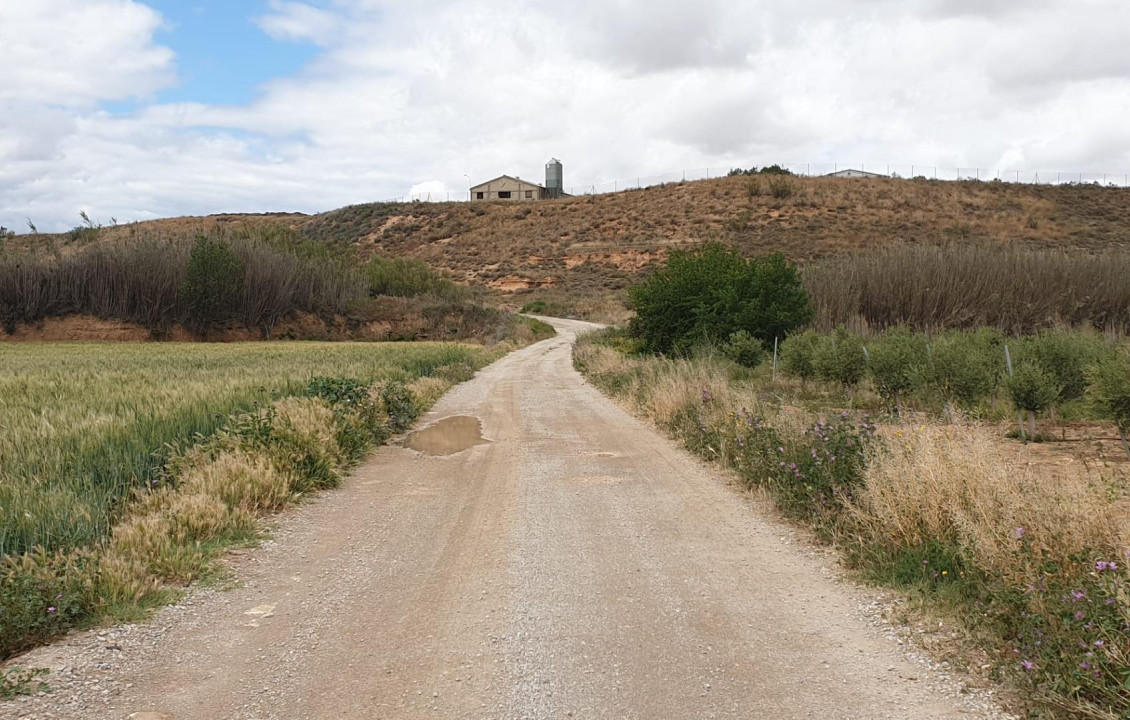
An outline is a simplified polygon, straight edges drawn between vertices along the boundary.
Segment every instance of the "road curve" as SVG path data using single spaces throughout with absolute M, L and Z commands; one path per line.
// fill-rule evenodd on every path
M 605 719 L 774 718 L 968 718 L 971 713 L 928 689 L 915 666 L 859 613 L 860 592 L 841 585 L 813 553 L 780 539 L 788 533 L 707 467 L 587 385 L 571 366 L 571 343 L 586 323 L 554 320 L 559 336 L 507 356 L 443 398 L 423 424 L 456 414 L 478 417 L 488 442 L 450 456 L 428 456 L 394 445 L 380 449 L 342 487 L 285 515 L 272 542 L 239 560 L 240 588 L 197 596 L 189 607 L 158 614 L 159 640 L 128 653 L 103 680 L 108 698 L 49 716 L 84 718 L 138 717 L 300 719 L 358 718 Z

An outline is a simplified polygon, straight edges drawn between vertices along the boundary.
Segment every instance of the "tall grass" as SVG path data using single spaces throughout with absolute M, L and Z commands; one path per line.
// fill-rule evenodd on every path
M 181 292 L 187 276 L 192 237 L 187 235 L 170 237 L 142 236 L 129 240 L 88 245 L 64 254 L 0 254 L 0 324 L 11 334 L 17 325 L 39 322 L 43 318 L 80 314 L 137 323 L 160 337 L 176 324 L 192 321 L 192 313 Z M 275 233 L 251 232 L 236 234 L 216 232 L 219 240 L 229 246 L 246 273 L 235 307 L 227 308 L 229 316 L 240 318 L 250 328 L 260 328 L 266 336 L 283 317 L 298 311 L 325 316 L 342 313 L 366 296 L 364 280 L 341 259 L 311 252 L 280 240 Z
M 1012 246 L 982 245 L 923 246 L 902 245 L 882 248 L 813 264 L 805 268 L 804 281 L 817 314 L 816 327 L 827 331 L 841 325 L 861 329 L 883 329 L 900 325 L 922 330 L 990 326 L 1010 334 L 1030 333 L 1044 328 L 1060 326 L 1087 326 L 1123 334 L 1130 331 L 1130 253 L 1123 251 L 1090 254 L 1027 250 Z
M 19 554 L 38 546 L 54 549 L 89 546 L 105 538 L 124 497 L 155 480 L 169 444 L 214 432 L 233 411 L 245 410 L 295 392 L 313 375 L 349 376 L 369 381 L 410 380 L 446 365 L 481 366 L 490 351 L 470 346 L 431 343 L 405 344 L 300 343 L 208 345 L 179 343 L 162 345 L 84 344 L 0 344 L 0 517 L 0 554 Z

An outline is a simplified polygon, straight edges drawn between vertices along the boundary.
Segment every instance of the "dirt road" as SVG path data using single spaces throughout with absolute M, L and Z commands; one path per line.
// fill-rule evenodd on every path
M 205 593 L 140 628 L 43 650 L 28 660 L 67 666 L 72 684 L 44 698 L 0 709 L 40 716 L 102 718 L 150 717 L 189 718 L 591 718 L 860 718 L 949 718 L 977 716 L 932 688 L 932 680 L 862 616 L 860 592 L 839 584 L 821 559 L 707 468 L 587 386 L 571 367 L 570 342 L 584 323 L 556 321 L 560 336 L 506 357 L 445 397 L 425 422 L 456 415 L 479 418 L 486 441 L 454 454 L 430 457 L 402 447 L 381 448 L 343 487 L 283 517 L 273 542 L 241 559 L 239 589 Z

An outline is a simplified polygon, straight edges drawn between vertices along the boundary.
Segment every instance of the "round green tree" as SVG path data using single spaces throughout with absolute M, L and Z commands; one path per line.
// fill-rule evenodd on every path
M 1023 362 L 1016 367 L 1012 376 L 1006 380 L 1005 386 L 1014 405 L 1018 410 L 1027 413 L 1028 426 L 1027 431 L 1030 437 L 1036 437 L 1036 415 L 1043 412 L 1054 404 L 1059 397 L 1061 389 L 1057 382 L 1054 374 L 1038 364 L 1030 362 Z
M 637 314 L 631 325 L 631 332 L 643 341 L 644 349 L 652 352 L 685 354 L 702 343 L 724 343 L 736 332 L 743 331 L 767 345 L 811 321 L 813 312 L 797 268 L 778 253 L 759 260 L 745 258 L 736 250 L 718 243 L 709 243 L 695 250 L 673 252 L 666 264 L 629 291 L 630 304 Z

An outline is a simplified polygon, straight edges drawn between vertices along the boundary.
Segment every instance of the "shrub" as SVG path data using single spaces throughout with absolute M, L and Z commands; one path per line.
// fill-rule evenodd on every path
M 1060 395 L 1060 388 L 1054 375 L 1036 363 L 1023 362 L 1016 367 L 1012 376 L 1005 381 L 1005 386 L 1017 410 L 1026 412 L 1028 417 L 1028 432 L 1034 438 L 1036 434 L 1035 416 L 1050 407 Z
M 757 366 L 764 360 L 765 352 L 762 342 L 743 329 L 730 335 L 726 344 L 722 349 L 724 354 L 730 359 L 743 367 L 752 368 Z
M 336 378 L 321 376 L 313 377 L 308 383 L 305 394 L 309 397 L 316 397 L 324 400 L 332 406 L 341 405 L 358 405 L 369 396 L 369 386 L 358 379 L 346 378 Z
M 409 428 L 419 415 L 419 410 L 411 391 L 401 382 L 388 382 L 379 388 L 378 396 L 389 419 L 389 427 L 395 433 L 403 432 Z
M 463 302 L 470 296 L 470 290 L 441 275 L 423 261 L 407 258 L 394 258 L 374 257 L 368 264 L 365 271 L 368 279 L 370 296 L 412 297 L 422 295 L 431 295 L 449 302 Z
M 643 340 L 645 349 L 652 352 L 685 354 L 696 345 L 706 342 L 723 342 L 738 330 L 745 330 L 753 337 L 767 343 L 778 337 L 784 337 L 811 319 L 812 313 L 796 267 L 777 254 L 762 260 L 747 260 L 735 250 L 717 243 L 710 243 L 694 251 L 672 253 L 666 265 L 630 290 L 631 305 L 637 314 L 631 324 L 632 333 Z
M 832 336 L 819 344 L 815 358 L 815 368 L 818 375 L 823 379 L 840 383 L 846 392 L 856 385 L 864 376 L 867 365 L 862 339 L 856 335 L 840 327 Z
M 930 357 L 929 377 L 948 404 L 958 404 L 964 410 L 969 411 L 989 396 L 998 384 L 1004 362 L 1003 341 L 999 334 L 988 330 L 974 332 L 950 332 L 935 339 Z
M 1041 332 L 1021 348 L 1021 359 L 1029 359 L 1051 374 L 1059 389 L 1058 400 L 1063 401 L 1078 399 L 1084 395 L 1087 383 L 1086 368 L 1095 362 L 1103 355 L 1105 348 L 1101 336 L 1090 332 L 1067 332 L 1059 330 Z
M 190 253 L 186 276 L 179 294 L 187 313 L 186 324 L 204 334 L 232 318 L 243 288 L 244 276 L 244 267 L 226 242 L 198 235 Z
M 521 312 L 528 314 L 545 315 L 549 309 L 549 305 L 543 300 L 537 300 L 526 304 L 521 308 Z
M 795 189 L 792 182 L 782 177 L 780 178 L 775 177 L 769 180 L 769 192 L 772 197 L 778 199 L 786 199 L 792 197 L 795 193 Z
M 916 388 L 921 381 L 923 368 L 927 361 L 926 341 L 923 336 L 911 333 L 903 328 L 898 328 L 887 333 L 868 345 L 867 367 L 878 391 L 901 417 L 902 411 L 902 398 L 903 394 Z
M 311 380 L 306 389 L 307 396 L 319 398 L 329 404 L 334 413 L 337 425 L 336 441 L 345 459 L 354 461 L 362 457 L 371 446 L 384 442 L 388 437 L 388 415 L 380 405 L 373 400 L 370 387 L 365 383 L 356 379 L 317 377 Z
M 779 347 L 781 366 L 785 372 L 806 382 L 817 376 L 816 358 L 824 340 L 815 330 L 808 330 L 801 334 L 790 336 Z
M 1118 352 L 1101 359 L 1091 367 L 1087 374 L 1089 385 L 1087 391 L 1097 405 L 1117 424 L 1123 448 L 1130 454 L 1130 441 L 1127 436 L 1130 432 L 1130 350 L 1124 347 Z

